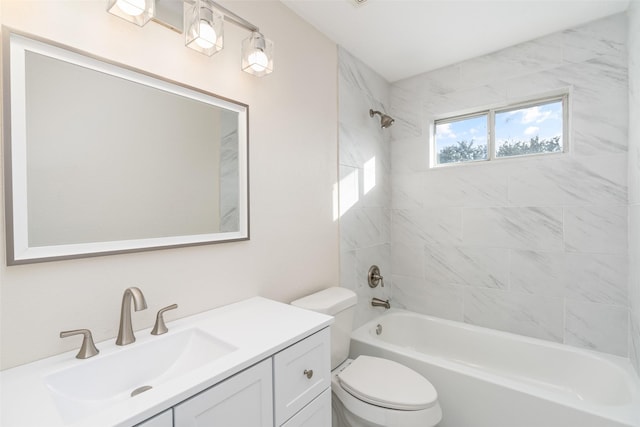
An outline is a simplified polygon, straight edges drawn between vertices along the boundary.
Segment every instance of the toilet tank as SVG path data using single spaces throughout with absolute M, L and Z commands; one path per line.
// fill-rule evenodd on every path
M 334 321 L 330 327 L 331 345 L 331 368 L 332 370 L 338 366 L 349 356 L 350 337 L 352 330 L 355 313 L 355 308 L 357 301 L 357 297 L 355 293 L 349 289 L 338 287 L 332 287 L 291 302 L 291 304 L 295 306 L 329 315 L 334 316 Z

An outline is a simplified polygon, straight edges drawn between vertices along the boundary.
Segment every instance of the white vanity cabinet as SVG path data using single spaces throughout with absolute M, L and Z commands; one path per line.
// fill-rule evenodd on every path
M 273 358 L 274 372 L 274 394 L 275 426 L 312 426 L 319 425 L 312 422 L 307 423 L 303 420 L 323 418 L 315 414 L 322 408 L 327 408 L 327 414 L 329 421 L 331 416 L 330 403 L 330 341 L 329 328 L 326 328 L 275 354 Z M 319 399 L 320 395 L 329 391 L 329 398 Z M 295 422 L 292 418 L 298 418 Z
M 0 426 L 5 427 L 68 427 L 72 426 L 119 427 L 329 427 L 331 417 L 329 328 L 333 320 L 330 316 L 259 297 L 249 299 L 171 322 L 167 334 L 150 335 L 151 329 L 136 331 L 136 343 L 118 347 L 113 340 L 97 343 L 101 353 L 84 361 L 76 358 L 76 350 L 0 372 Z M 147 385 L 153 388 L 133 398 L 129 392 Z
M 174 407 L 174 427 L 269 427 L 273 425 L 272 372 L 271 359 L 267 359 L 179 404 Z
M 139 424 L 135 427 L 274 427 L 327 427 L 331 425 L 330 358 L 330 343 L 329 328 L 325 328 L 258 363 L 189 398 L 170 409 Z

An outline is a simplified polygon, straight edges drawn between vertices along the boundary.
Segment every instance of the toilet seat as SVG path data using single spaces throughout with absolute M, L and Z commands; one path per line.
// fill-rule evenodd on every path
M 418 373 L 405 366 L 391 360 L 362 355 L 353 360 L 347 367 L 338 373 L 337 377 L 342 388 L 350 394 L 360 400 L 376 406 L 390 409 L 406 411 L 415 411 L 427 409 L 437 404 L 437 392 L 430 382 Z

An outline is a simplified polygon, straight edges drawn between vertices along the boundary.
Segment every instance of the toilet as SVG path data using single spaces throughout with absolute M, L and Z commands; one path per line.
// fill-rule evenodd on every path
M 355 292 L 344 288 L 332 287 L 294 301 L 290 304 L 298 307 L 334 316 L 335 320 L 331 327 L 332 427 L 435 427 L 443 417 L 436 390 L 430 382 L 418 373 L 403 365 L 387 359 L 362 355 L 352 359 L 348 359 L 351 333 L 357 299 Z

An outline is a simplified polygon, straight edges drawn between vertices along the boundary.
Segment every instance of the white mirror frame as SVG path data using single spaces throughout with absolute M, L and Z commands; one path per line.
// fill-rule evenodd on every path
M 107 61 L 84 52 L 3 27 L 3 49 L 4 157 L 6 243 L 7 265 L 12 265 L 142 251 L 245 240 L 249 238 L 248 105 L 175 82 L 119 64 Z M 24 99 L 25 83 L 25 54 L 29 51 L 48 56 L 148 86 L 223 108 L 238 113 L 238 174 L 239 230 L 230 232 L 126 240 L 30 247 L 28 243 L 27 188 L 26 111 Z

